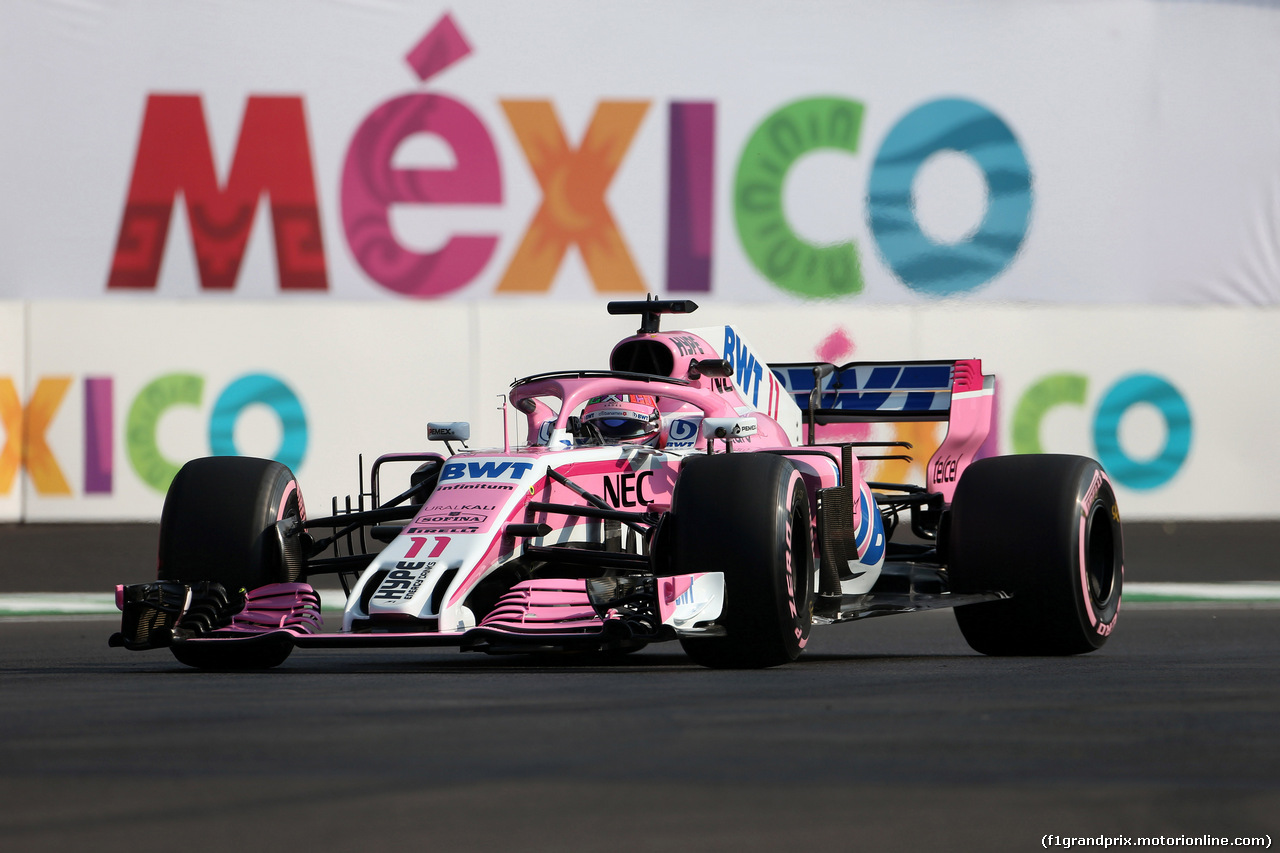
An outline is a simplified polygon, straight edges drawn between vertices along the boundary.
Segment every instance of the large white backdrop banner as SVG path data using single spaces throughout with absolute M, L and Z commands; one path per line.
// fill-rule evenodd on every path
M 635 331 L 636 317 L 606 315 L 603 302 L 551 304 L 530 300 L 514 303 L 319 304 L 168 302 L 136 299 L 109 304 L 80 301 L 0 302 L 0 519 L 40 521 L 158 519 L 168 481 L 185 460 L 214 453 L 274 457 L 296 470 L 312 512 L 323 512 L 331 496 L 357 493 L 357 458 L 363 453 L 366 467 L 381 453 L 442 449 L 425 441 L 426 422 L 469 420 L 478 446 L 502 446 L 500 399 L 514 378 L 552 370 L 605 368 L 613 344 Z M 1280 309 L 1157 307 L 1144 308 L 887 307 L 776 306 L 708 300 L 693 317 L 665 319 L 668 328 L 733 324 L 769 362 L 977 358 L 998 377 L 999 447 L 1003 453 L 1075 453 L 1098 458 L 1113 478 L 1126 519 L 1280 518 L 1280 457 L 1273 452 L 1280 402 L 1269 374 L 1280 359 Z M 845 437 L 910 441 L 914 463 L 883 465 L 868 473 L 876 481 L 924 483 L 924 466 L 942 435 L 933 423 L 855 427 L 868 432 Z M 508 413 L 513 442 L 526 438 L 514 412 Z
M 649 292 L 750 302 L 920 303 L 949 296 L 972 302 L 1276 305 L 1280 297 L 1280 8 L 1273 3 L 1105 2 L 659 2 L 419 2 L 206 0 L 198 2 L 8 0 L 0 6 L 0 109 L 6 129 L 0 136 L 0 298 L 409 299 L 580 298 Z

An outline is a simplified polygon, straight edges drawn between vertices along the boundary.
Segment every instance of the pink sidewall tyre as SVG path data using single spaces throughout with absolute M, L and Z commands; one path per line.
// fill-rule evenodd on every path
M 286 466 L 270 460 L 246 457 L 206 457 L 187 462 L 172 481 L 162 510 L 158 562 L 158 579 L 187 582 L 212 581 L 222 584 L 228 592 L 247 591 L 273 583 L 304 581 L 305 554 L 283 553 L 274 529 L 278 521 L 291 517 L 303 518 L 303 502 L 293 473 Z M 237 643 L 224 647 L 205 644 L 176 644 L 170 648 L 179 662 L 202 669 L 266 669 L 284 662 L 293 648 L 289 642 L 272 641 L 248 644 Z
M 713 668 L 762 668 L 794 661 L 807 644 L 813 609 L 813 549 L 811 544 L 809 500 L 802 479 L 792 464 L 778 455 L 744 453 L 689 457 L 683 464 L 673 496 L 671 530 L 668 537 L 673 573 L 723 572 L 725 576 L 725 611 L 721 620 L 726 636 L 681 639 L 682 647 L 696 663 Z
M 1024 455 L 984 459 L 968 467 L 958 484 L 950 512 L 947 544 L 951 590 L 958 593 L 1000 590 L 1010 593 L 1010 599 L 956 607 L 956 619 L 969 646 L 988 655 L 1067 655 L 1095 651 L 1107 641 L 1117 622 L 1123 583 L 1123 533 L 1114 491 L 1098 463 L 1086 457 L 1059 455 Z

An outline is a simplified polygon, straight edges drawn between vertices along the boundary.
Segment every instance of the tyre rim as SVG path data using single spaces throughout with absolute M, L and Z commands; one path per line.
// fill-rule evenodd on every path
M 289 496 L 281 515 L 282 519 L 296 518 L 301 520 L 302 516 L 298 494 L 295 489 Z M 301 580 L 301 576 L 290 576 L 294 574 L 289 571 L 289 555 L 280 552 L 279 557 L 281 561 L 280 574 L 286 582 L 296 582 Z M 306 555 L 302 554 L 298 559 L 305 564 Z
M 798 609 L 807 602 L 811 602 L 810 589 L 813 582 L 813 571 L 805 571 L 812 550 L 809 541 L 809 528 L 810 520 L 803 507 L 793 504 L 791 523 L 791 539 L 789 546 L 791 550 L 792 572 L 795 585 L 795 599 Z M 805 620 L 805 614 L 799 614 L 799 618 Z
M 1086 560 L 1085 572 L 1091 599 L 1097 609 L 1104 607 L 1111 597 L 1114 587 L 1117 561 L 1115 550 L 1116 540 L 1108 507 L 1100 501 L 1094 504 L 1087 523 L 1085 556 Z

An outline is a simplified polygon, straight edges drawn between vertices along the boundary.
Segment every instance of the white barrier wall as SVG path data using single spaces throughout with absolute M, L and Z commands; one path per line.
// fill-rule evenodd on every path
M 25 324 L 22 303 L 0 301 L 0 442 L 0 507 L 0 521 L 15 521 L 21 518 L 22 502 L 22 449 L 23 445 L 22 404 L 27 398 L 25 383 Z
M 626 324 L 603 313 L 608 298 L 693 298 L 705 306 L 693 325 L 734 322 L 773 360 L 979 356 L 1001 377 L 1001 441 L 1007 452 L 1064 451 L 1099 456 L 1118 483 L 1127 514 L 1143 518 L 1280 518 L 1270 431 L 1275 422 L 1280 294 L 1280 5 L 1152 0 L 777 3 L 586 0 L 417 2 L 204 0 L 199 3 L 11 0 L 0 4 L 0 73 L 21 85 L 0 86 L 0 413 L 0 520 L 155 518 L 167 476 L 187 457 L 233 451 L 278 456 L 296 465 L 311 496 L 355 491 L 355 455 L 418 447 L 426 420 L 470 418 L 483 441 L 500 440 L 495 398 L 517 374 L 603 363 Z M 930 425 L 895 432 L 924 450 L 938 438 Z M 919 464 L 875 471 L 879 479 L 919 479 Z
M 74 302 L 1 303 L 0 392 L 12 384 L 14 399 L 0 398 L 4 424 L 25 421 L 26 463 L 0 492 L 7 520 L 157 519 L 169 477 L 189 457 L 230 452 L 279 458 L 295 468 L 315 513 L 333 496 L 356 492 L 356 455 L 369 462 L 382 452 L 428 449 L 424 437 L 427 420 L 470 420 L 479 446 L 502 442 L 500 395 L 515 377 L 551 370 L 605 368 L 612 344 L 634 331 L 635 317 L 608 317 L 601 302 L 549 307 L 533 300 L 509 304 L 415 303 L 406 305 L 134 302 L 114 304 Z M 1115 480 L 1126 517 L 1137 519 L 1280 518 L 1280 459 L 1271 449 L 1280 408 L 1272 379 L 1280 354 L 1280 310 L 1157 308 L 1131 309 L 970 308 L 956 302 L 909 308 L 776 307 L 711 301 L 690 318 L 665 318 L 670 327 L 733 323 L 771 360 L 867 360 L 978 357 L 999 378 L 1000 450 L 1078 453 L 1100 458 Z M 921 467 L 938 435 L 933 424 L 877 427 L 876 436 L 908 439 L 918 446 L 916 466 L 873 472 L 875 478 L 923 482 Z M 512 412 L 512 438 L 524 437 Z

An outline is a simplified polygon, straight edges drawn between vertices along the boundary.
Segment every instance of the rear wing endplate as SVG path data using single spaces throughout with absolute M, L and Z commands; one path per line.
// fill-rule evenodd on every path
M 957 479 L 968 463 L 981 456 L 989 435 L 993 436 L 995 376 L 984 376 L 978 358 L 948 361 L 853 362 L 838 366 L 823 362 L 790 363 L 770 365 L 775 376 L 801 409 L 807 430 L 807 444 L 816 444 L 816 426 L 829 424 L 928 421 L 948 421 L 948 433 L 927 468 L 928 490 L 942 493 L 949 502 Z

